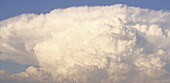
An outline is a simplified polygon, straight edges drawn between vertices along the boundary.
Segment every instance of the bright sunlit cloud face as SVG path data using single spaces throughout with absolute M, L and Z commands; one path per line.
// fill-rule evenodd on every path
M 4 70 L 0 70 L 0 81 L 6 83 L 13 81 L 13 83 L 37 83 L 35 82 L 44 83 L 112 83 L 121 83 L 125 82 L 130 83 L 166 83 L 170 82 L 169 78 L 170 78 L 169 68 L 168 68 L 170 52 L 170 30 L 169 26 L 170 18 L 170 13 L 161 11 L 155 11 L 147 9 L 143 9 L 132 7 L 128 7 L 124 5 L 112 5 L 114 6 L 82 7 L 73 7 L 65 9 L 56 9 L 47 14 L 36 15 L 34 14 L 25 14 L 8 19 L 0 22 L 0 60 L 7 61 L 11 61 L 20 64 L 38 65 L 41 67 L 38 68 L 31 66 L 25 70 L 25 72 L 18 73 L 12 74 Z

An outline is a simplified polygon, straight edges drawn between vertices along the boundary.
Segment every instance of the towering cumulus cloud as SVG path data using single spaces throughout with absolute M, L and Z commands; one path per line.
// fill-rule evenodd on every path
M 0 22 L 0 60 L 7 61 L 11 61 L 19 64 L 40 65 L 39 69 L 33 66 L 28 67 L 24 72 L 12 74 L 4 70 L 0 70 L 0 81 L 4 83 L 16 82 L 17 83 L 169 83 L 170 81 L 170 16 L 170 12 L 161 11 L 157 11 L 146 9 L 137 8 L 119 4 L 119 5 L 108 6 L 86 7 L 74 7 L 63 9 L 56 9 L 50 12 L 51 13 L 37 15 L 35 14 L 23 14 Z

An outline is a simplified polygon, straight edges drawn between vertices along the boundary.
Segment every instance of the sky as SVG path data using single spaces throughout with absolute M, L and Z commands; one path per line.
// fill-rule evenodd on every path
M 169 44 L 170 40 L 170 31 L 169 27 L 170 17 L 170 0 L 0 0 L 0 73 L 0 77 L 8 71 L 11 72 L 14 77 L 20 77 L 30 75 L 30 79 L 34 78 L 41 79 L 52 79 L 43 77 L 44 76 L 49 76 L 56 77 L 61 74 L 66 75 L 60 78 L 69 80 L 69 83 L 75 83 L 70 79 L 74 79 L 77 81 L 86 81 L 100 83 L 100 78 L 115 77 L 114 75 L 120 76 L 120 79 L 113 81 L 121 83 L 121 75 L 125 74 L 127 75 L 134 75 L 134 77 L 144 77 L 141 79 L 151 80 L 146 78 L 144 74 L 150 78 L 169 79 L 170 73 L 169 60 L 170 48 Z M 68 75 L 85 75 L 88 79 L 88 75 L 97 80 L 87 80 L 83 78 L 68 78 L 71 76 Z M 117 5 L 114 4 L 123 4 L 128 6 Z M 128 72 L 133 70 L 136 74 Z M 104 73 L 109 71 L 110 75 Z M 160 77 L 156 72 L 161 73 Z M 134 79 L 129 78 L 129 82 Z M 4 83 L 9 83 L 6 79 Z M 77 70 L 83 70 L 78 73 Z M 111 43 L 113 47 L 109 47 Z M 54 72 L 58 74 L 53 75 Z M 159 10 L 163 10 L 160 13 Z M 133 29 L 127 28 L 132 27 Z M 1 81 L 4 80 L 0 78 Z M 65 81 L 62 80 L 61 83 Z M 168 83 L 170 80 L 167 80 Z M 108 65 L 110 65 L 108 69 Z
M 38 14 L 42 13 L 46 13 L 56 8 L 66 8 L 74 6 L 97 6 L 106 5 L 121 4 L 125 4 L 129 6 L 133 6 L 143 8 L 147 8 L 155 10 L 170 10 L 170 5 L 169 7 L 170 1 L 170 0 L 0 0 L 0 20 L 2 20 L 15 16 L 19 15 L 23 13 L 34 13 Z

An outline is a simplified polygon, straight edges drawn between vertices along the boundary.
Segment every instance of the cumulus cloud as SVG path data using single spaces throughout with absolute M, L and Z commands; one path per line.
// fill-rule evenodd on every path
M 18 73 L 12 74 L 4 73 L 4 70 L 0 71 L 0 76 L 2 75 L 1 81 L 5 83 L 12 81 L 18 83 L 38 83 L 36 82 L 43 83 L 122 83 L 126 82 L 131 83 L 166 83 L 170 82 L 170 76 L 168 64 L 170 64 L 169 60 L 170 52 L 170 30 L 169 26 L 170 18 L 170 13 L 168 12 L 137 8 L 119 4 L 120 5 L 107 6 L 85 7 L 72 7 L 64 9 L 56 9 L 50 12 L 51 13 L 37 15 L 35 14 L 23 14 L 0 22 L 0 60 L 11 61 L 20 64 L 40 65 L 40 68 L 38 68 L 31 66 L 25 70 L 25 72 Z

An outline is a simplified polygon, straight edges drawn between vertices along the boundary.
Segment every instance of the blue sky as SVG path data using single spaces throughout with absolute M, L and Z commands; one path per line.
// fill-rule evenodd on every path
M 133 6 L 142 8 L 146 8 L 156 10 L 162 10 L 169 11 L 170 9 L 170 0 L 0 0 L 0 21 L 14 16 L 19 15 L 23 13 L 35 13 L 37 14 L 50 12 L 52 10 L 56 8 L 65 8 L 75 6 L 93 6 L 108 5 L 121 4 L 125 4 L 129 6 Z M 0 69 L 6 69 L 13 72 L 13 73 L 22 71 L 29 66 L 27 65 L 20 65 L 15 63 L 0 61 Z
M 170 0 L 0 0 L 0 20 L 3 20 L 8 18 L 11 17 L 22 14 L 23 13 L 36 13 L 36 14 L 49 12 L 50 11 L 56 8 L 65 8 L 73 6 L 86 6 L 84 5 L 93 6 L 106 5 L 121 4 L 125 4 L 129 6 L 133 6 L 137 7 L 146 8 L 157 10 L 170 10 L 170 5 L 169 7 L 170 1 Z
M 0 70 L 3 69 L 8 71 L 12 71 L 12 73 L 18 73 L 23 71 L 28 67 L 30 66 L 28 65 L 23 65 L 15 63 L 3 61 L 0 61 Z

